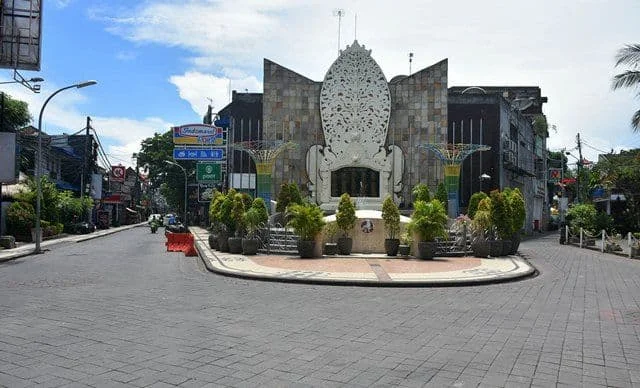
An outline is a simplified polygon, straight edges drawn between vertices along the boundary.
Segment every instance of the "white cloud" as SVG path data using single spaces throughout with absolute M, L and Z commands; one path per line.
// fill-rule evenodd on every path
M 414 52 L 412 71 L 418 70 L 449 57 L 449 85 L 539 85 L 549 101 L 544 108 L 550 123 L 557 125 L 560 130 L 548 140 L 552 147 L 573 147 L 576 133 L 608 150 L 625 144 L 638 146 L 637 135 L 630 131 L 629 121 L 638 104 L 628 93 L 610 91 L 610 78 L 618 69 L 613 68 L 615 51 L 624 44 L 637 41 L 637 16 L 640 11 L 638 0 L 582 1 L 579 6 L 571 2 L 554 1 L 485 3 L 473 1 L 442 2 L 406 1 L 400 3 L 358 0 L 344 1 L 273 1 L 243 0 L 221 2 L 208 0 L 191 0 L 179 3 L 164 0 L 143 3 L 136 9 L 122 12 L 123 17 L 106 18 L 98 11 L 95 16 L 107 22 L 110 31 L 138 44 L 145 43 L 180 48 L 191 53 L 190 66 L 182 75 L 174 75 L 170 80 L 198 114 L 205 112 L 208 97 L 214 99 L 214 106 L 222 107 L 228 98 L 228 79 L 232 79 L 232 89 L 258 91 L 262 72 L 262 59 L 267 58 L 319 82 L 337 55 L 338 18 L 333 16 L 333 9 L 342 8 L 346 11 L 341 24 L 341 48 L 353 41 L 355 36 L 370 49 L 388 78 L 409 72 L 408 53 Z M 597 28 L 604 25 L 616 28 Z
M 207 107 L 211 98 L 214 111 L 221 109 L 229 103 L 229 90 L 238 90 L 243 91 L 247 89 L 252 92 L 258 92 L 262 90 L 261 84 L 255 77 L 246 75 L 242 78 L 233 78 L 219 77 L 194 71 L 190 71 L 182 75 L 175 75 L 170 78 L 170 82 L 177 87 L 180 97 L 189 102 L 194 112 L 201 114 L 207 111 Z M 234 74 L 241 77 L 242 73 Z

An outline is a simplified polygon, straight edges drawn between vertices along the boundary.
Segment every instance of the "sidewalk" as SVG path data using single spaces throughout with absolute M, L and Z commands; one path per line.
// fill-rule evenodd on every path
M 46 240 L 41 242 L 41 250 L 46 251 L 48 247 L 67 242 L 81 242 L 111 234 L 136 227 L 141 226 L 146 226 L 146 221 L 141 223 L 128 225 L 117 227 L 113 227 L 103 230 L 99 229 L 92 233 L 76 235 L 70 235 L 63 237 Z M 35 247 L 35 243 L 27 243 L 12 249 L 0 249 L 0 263 L 2 262 L 19 258 L 34 254 Z
M 412 258 L 388 257 L 383 254 L 353 254 L 349 256 L 327 256 L 315 259 L 302 259 L 296 256 L 266 255 L 246 256 L 221 252 L 210 249 L 208 245 L 208 230 L 193 226 L 189 228 L 194 237 L 196 248 L 208 269 L 213 272 L 231 276 L 264 280 L 310 283 L 373 286 L 459 286 L 515 280 L 534 275 L 537 270 L 525 260 L 519 256 L 485 259 L 470 257 L 437 257 L 433 260 L 420 260 Z

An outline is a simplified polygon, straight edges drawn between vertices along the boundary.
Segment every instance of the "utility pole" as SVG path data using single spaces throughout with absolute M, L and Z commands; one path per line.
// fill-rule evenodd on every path
M 581 144 L 580 135 L 581 134 L 577 133 L 576 138 L 578 151 L 579 153 L 579 158 L 577 166 L 577 195 L 578 203 L 582 203 L 581 198 L 581 175 L 583 159 L 581 149 Z
M 88 145 L 89 131 L 91 123 L 91 118 L 87 115 L 86 129 L 85 127 L 84 150 L 82 160 L 81 178 L 80 197 L 82 200 L 84 197 L 85 187 L 85 176 L 87 173 L 87 161 Z

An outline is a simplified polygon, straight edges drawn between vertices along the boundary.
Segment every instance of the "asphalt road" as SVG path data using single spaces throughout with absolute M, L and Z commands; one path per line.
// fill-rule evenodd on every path
M 461 288 L 376 288 L 310 285 L 253 281 L 224 277 L 206 271 L 198 258 L 187 258 L 181 253 L 165 252 L 163 233 L 151 234 L 145 226 L 90 241 L 57 245 L 46 253 L 0 264 L 0 385 L 12 387 L 31 386 L 287 386 L 435 386 L 640 386 L 640 261 L 559 245 L 555 236 L 523 242 L 521 250 L 540 271 L 540 276 L 517 282 Z

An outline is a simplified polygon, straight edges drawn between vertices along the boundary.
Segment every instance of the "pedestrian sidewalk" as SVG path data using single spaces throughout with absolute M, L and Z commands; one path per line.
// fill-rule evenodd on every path
M 311 283 L 374 286 L 457 286 L 499 282 L 519 279 L 536 274 L 536 269 L 524 259 L 518 256 L 484 259 L 472 257 L 437 257 L 433 260 L 419 260 L 414 258 L 390 257 L 380 254 L 354 254 L 347 256 L 328 256 L 312 259 L 302 259 L 296 256 L 271 255 L 263 254 L 248 256 L 226 253 L 210 249 L 208 243 L 208 230 L 191 226 L 190 230 L 193 235 L 197 251 L 210 271 L 231 276 L 264 280 Z
M 92 233 L 76 235 L 67 235 L 64 237 L 50 239 L 41 242 L 41 250 L 46 251 L 48 247 L 67 242 L 81 242 L 100 237 L 136 227 L 141 226 L 147 226 L 146 221 L 141 223 L 126 225 L 118 227 L 112 227 L 108 229 L 99 229 Z M 2 262 L 19 258 L 34 254 L 35 248 L 35 243 L 27 243 L 12 249 L 0 249 L 0 262 Z

